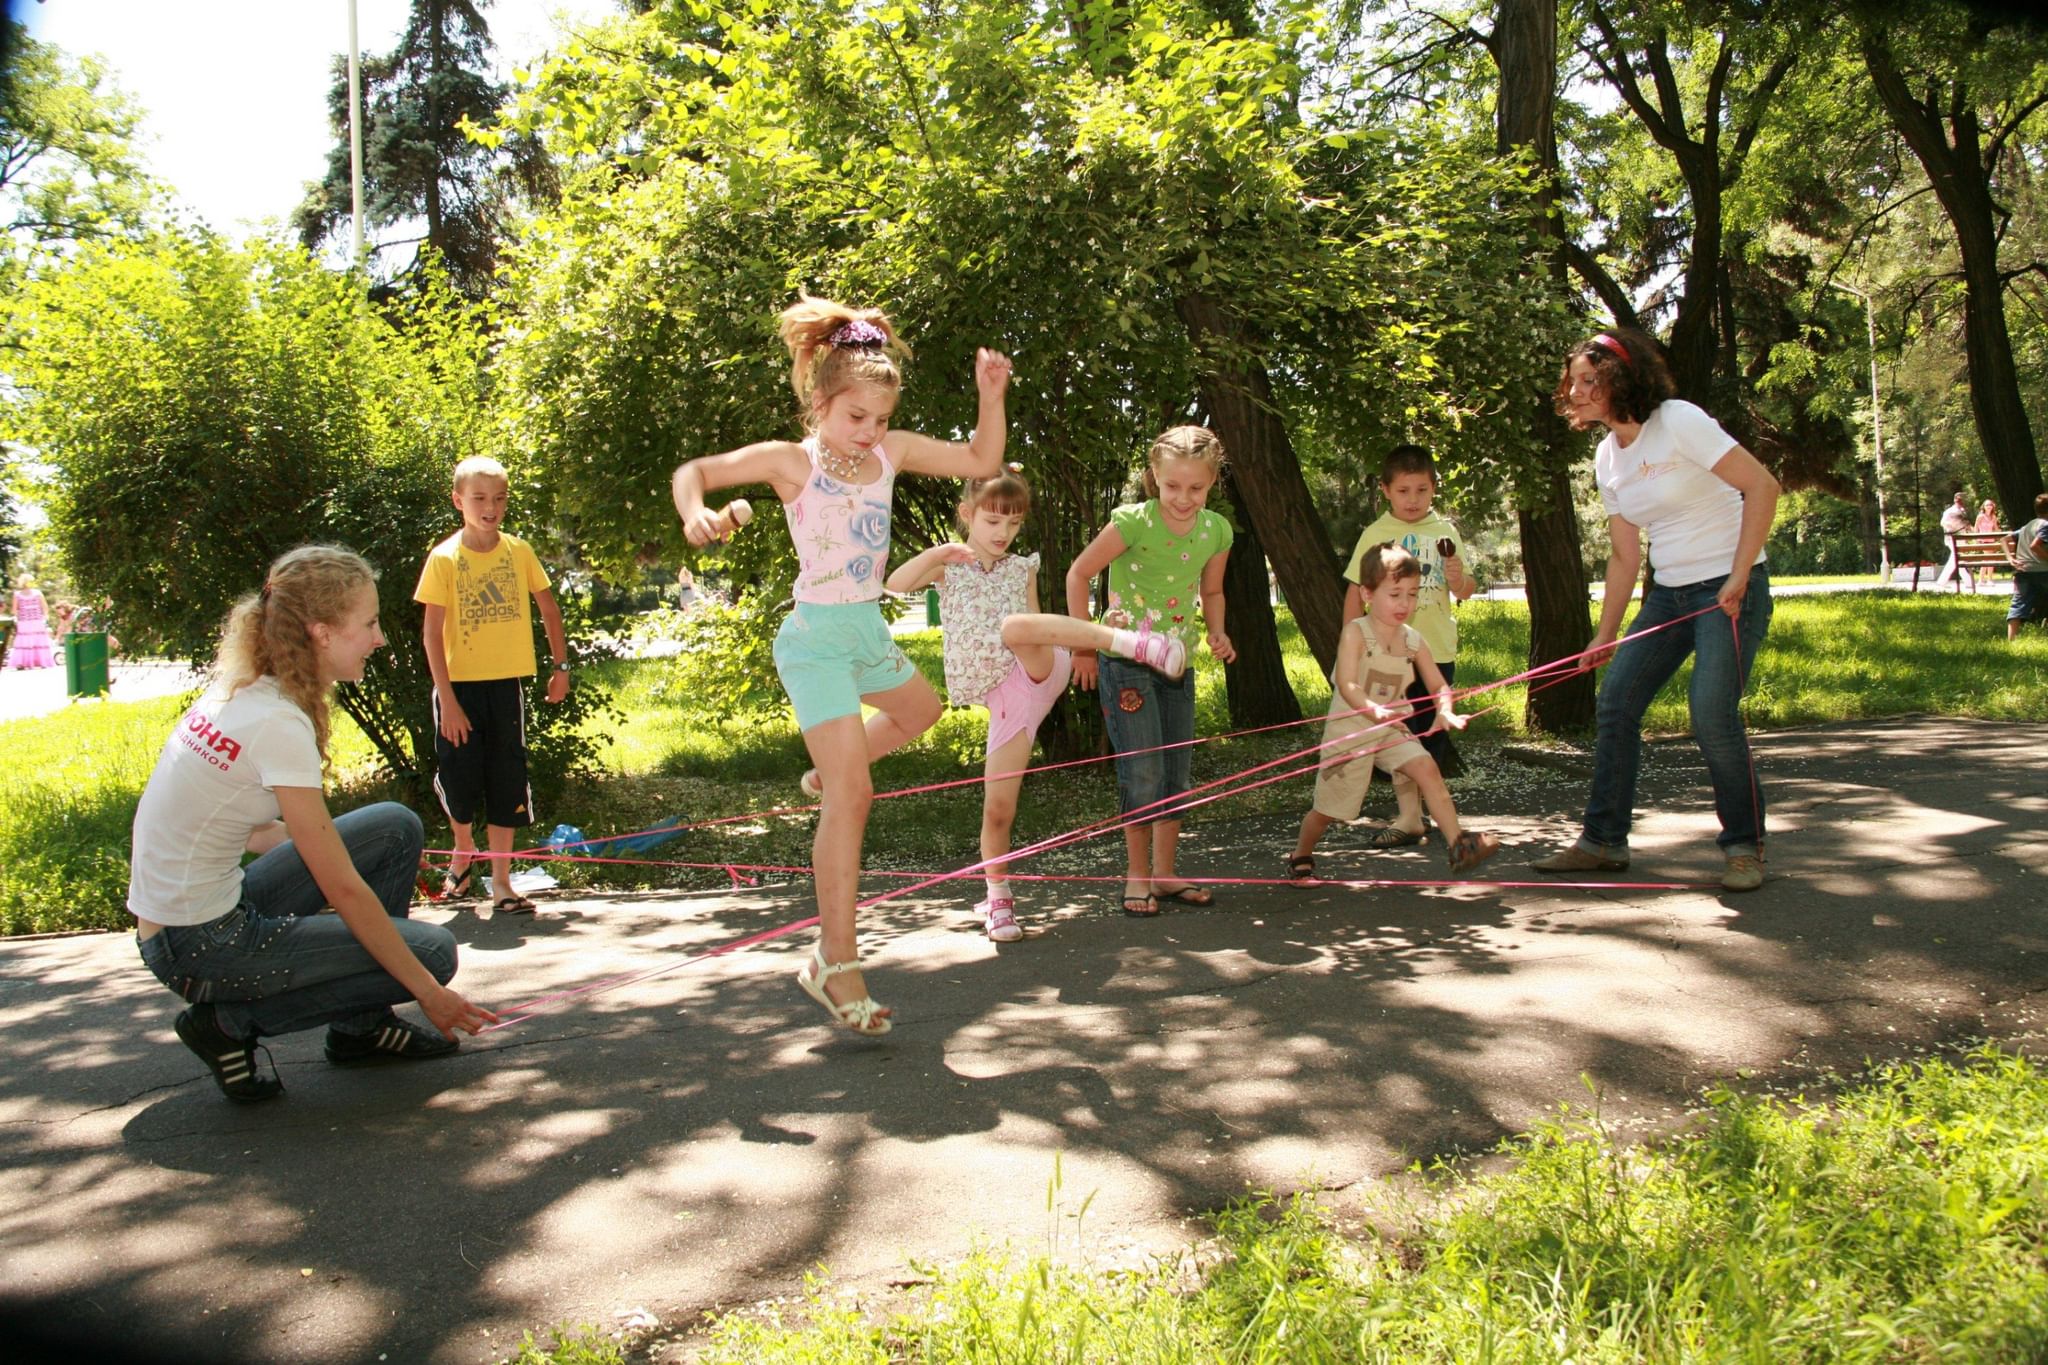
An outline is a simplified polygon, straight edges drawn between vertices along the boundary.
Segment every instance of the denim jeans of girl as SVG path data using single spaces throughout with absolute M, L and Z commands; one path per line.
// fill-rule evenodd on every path
M 1190 786 L 1193 727 L 1195 674 L 1192 666 L 1175 682 L 1143 664 L 1105 654 L 1100 657 L 1098 680 L 1099 697 L 1111 746 L 1115 753 L 1120 809 L 1125 815 L 1144 809 L 1143 822 L 1160 818 L 1179 819 L 1179 815 L 1166 806 L 1167 798 L 1187 792 Z M 1177 743 L 1181 746 L 1161 752 L 1161 746 Z
M 1713 605 L 1726 577 L 1678 587 L 1653 586 L 1603 676 L 1598 698 L 1594 774 L 1580 843 L 1588 849 L 1625 850 L 1632 822 L 1640 763 L 1642 718 L 1659 691 L 1690 656 L 1695 660 L 1688 693 L 1692 734 L 1706 762 L 1721 829 L 1717 842 L 1726 854 L 1760 853 L 1764 836 L 1764 803 L 1739 709 L 1753 662 L 1767 635 L 1772 609 L 1768 571 L 1762 563 L 1753 567 L 1738 619 L 1716 609 L 1650 635 L 1642 633 Z
M 369 1034 L 393 1006 L 411 999 L 410 993 L 367 952 L 338 915 L 321 913 L 329 904 L 294 846 L 286 841 L 245 867 L 242 902 L 226 914 L 198 926 L 168 926 L 139 944 L 142 958 L 154 975 L 186 1000 L 214 1003 L 220 1028 L 237 1039 L 279 1035 L 330 1023 L 342 1033 Z M 454 937 L 446 928 L 407 920 L 424 837 L 418 816 L 398 803 L 381 803 L 341 815 L 333 821 L 352 862 L 392 918 L 401 937 L 437 981 L 446 984 L 454 976 L 457 955 Z

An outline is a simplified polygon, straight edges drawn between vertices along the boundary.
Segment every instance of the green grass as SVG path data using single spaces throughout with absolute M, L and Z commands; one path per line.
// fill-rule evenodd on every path
M 1746 709 L 1754 727 L 1771 728 L 1921 712 L 2023 722 L 2048 721 L 2048 636 L 2035 630 L 2013 646 L 2004 641 L 2003 602 L 1989 597 L 1873 592 L 1781 598 Z M 124 927 L 128 832 L 135 802 L 181 702 L 78 703 L 54 715 L 0 725 L 0 743 L 15 759 L 0 776 L 0 933 Z M 592 837 L 640 830 L 679 815 L 692 821 L 801 804 L 795 784 L 807 762 L 783 698 L 764 689 L 738 696 L 707 653 L 669 659 L 606 661 L 586 673 L 615 688 L 624 721 L 597 734 L 612 781 L 581 782 L 540 805 L 539 839 L 556 823 L 575 824 Z M 980 806 L 969 788 L 956 795 L 877 802 L 867 840 L 869 865 L 905 870 L 954 868 L 975 860 Z M 694 831 L 654 856 L 700 864 L 808 865 L 811 822 L 807 816 L 767 816 Z M 1019 845 L 1114 815 L 1114 781 L 1104 764 L 1041 774 L 1024 783 L 1016 834 Z M 982 712 L 949 709 L 935 728 L 877 769 L 883 791 L 976 775 L 982 769 Z M 1468 685 L 1517 673 L 1526 665 L 1526 606 L 1480 600 L 1462 607 L 1459 682 Z M 1456 785 L 1461 799 L 1517 799 L 1488 747 L 1524 737 L 1520 686 L 1472 698 L 1471 710 L 1499 702 L 1461 740 L 1471 773 Z M 1263 736 L 1202 745 L 1195 750 L 1194 781 L 1202 784 L 1316 743 L 1313 723 Z M 363 737 L 337 712 L 334 740 L 337 810 L 390 796 Z M 551 869 L 570 886 L 712 886 L 727 880 L 719 869 L 557 864 Z M 1300 811 L 1306 800 L 1306 779 L 1275 783 L 1196 812 L 1193 820 Z M 1319 717 L 1327 702 L 1327 683 L 1285 614 L 1280 626 L 1288 671 L 1306 717 Z M 1222 671 L 1205 659 L 1197 675 L 1197 733 L 1214 736 L 1230 729 Z M 1116 857 L 1098 840 L 1042 856 L 1033 871 L 1101 873 Z M 1684 733 L 1688 666 L 1653 706 L 1645 724 L 1651 733 Z M 942 677 L 939 634 L 925 631 L 902 641 L 927 677 Z M 428 811 L 430 846 L 446 847 L 446 828 Z
M 1214 1217 L 1215 1241 L 1200 1254 L 1130 1273 L 1096 1273 L 1050 1252 L 1025 1259 L 992 1249 L 951 1268 L 918 1267 L 931 1281 L 895 1307 L 864 1306 L 815 1279 L 798 1302 L 714 1318 L 686 1357 L 706 1365 L 793 1365 L 984 1362 L 1524 1362 L 1751 1361 L 1755 1362 L 2036 1361 L 2048 1354 L 2048 1082 L 2027 1059 L 1986 1048 L 1959 1059 L 1882 1067 L 1828 1103 L 1759 1099 L 1716 1090 L 1691 1130 L 1653 1147 L 1616 1142 L 1595 1110 L 1567 1111 L 1506 1145 L 1491 1175 L 1440 1164 L 1405 1197 L 1380 1186 L 1363 1207 L 1309 1196 L 1246 1199 Z M 529 1350 L 520 1365 L 599 1358 Z

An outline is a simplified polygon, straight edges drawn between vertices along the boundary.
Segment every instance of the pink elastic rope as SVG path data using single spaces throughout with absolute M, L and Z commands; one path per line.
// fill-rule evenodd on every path
M 912 883 L 856 903 L 855 911 L 908 895 L 934 885 L 968 876 L 998 862 L 1012 862 L 1136 825 L 1176 816 L 1191 809 L 1314 771 L 1322 766 L 1321 751 L 1333 745 L 1351 743 L 1361 736 L 1399 724 L 1401 732 L 1382 745 L 1350 752 L 1349 761 L 1360 761 L 1412 737 L 1399 718 L 1380 721 L 1360 731 L 1319 742 L 1293 752 L 1159 800 L 1119 816 L 1101 820 L 1012 851 L 999 858 L 985 859 L 953 871 L 931 875 L 903 874 L 918 877 Z M 820 923 L 820 917 L 813 915 L 761 933 L 747 936 L 669 964 L 611 978 L 547 996 L 516 1006 L 479 1032 L 493 1031 L 534 1016 L 548 1007 L 647 980 L 711 958 L 787 936 Z M 1537 887 L 1597 887 L 1643 889 L 1690 889 L 1691 883 L 1581 883 L 1456 880 L 1440 882 L 1402 882 L 1385 880 L 1339 881 L 1317 879 L 1313 885 L 1369 887 L 1379 885 Z M 1590 648 L 1567 658 L 1548 662 L 1511 677 L 1471 688 L 1463 694 L 1469 696 L 1554 673 L 1531 691 L 1556 684 L 1572 675 L 1558 671 L 1564 664 L 1574 664 L 1598 651 Z M 576 861 L 688 866 L 705 866 L 648 859 L 619 859 L 561 854 L 552 850 L 542 856 Z M 1237 878 L 1187 878 L 1191 884 L 1304 885 L 1290 880 Z M 1716 609 L 1712 606 L 1617 640 L 1612 648 L 1618 649 L 1627 643 Z M 1233 785 L 1244 779 L 1312 754 L 1319 755 L 1311 762 L 1256 781 Z M 900 790 L 889 795 L 905 795 L 957 786 L 963 782 L 950 782 Z M 1259 727 L 1233 733 L 1238 736 L 1310 722 L 1306 720 Z M 748 864 L 710 864 L 726 870 L 738 885 L 741 880 L 735 868 L 748 868 Z M 1465 716 L 1467 722 L 1498 708 L 1496 704 Z M 1019 879 L 1054 880 L 1059 878 L 1021 875 Z M 1188 741 L 1156 747 L 1163 749 L 1183 747 Z M 965 782 L 997 780 L 986 777 Z M 1341 714 L 1363 714 L 1358 709 Z M 1099 880 L 1075 877 L 1068 880 Z M 583 840 L 582 845 L 600 841 Z M 1100 878 L 1108 882 L 1119 878 Z
M 1333 716 L 1328 713 L 1149 747 L 1050 763 L 1007 772 L 955 779 L 874 793 L 874 801 L 919 795 L 1069 768 L 1096 764 L 1325 722 Z M 1591 648 L 1535 666 L 1502 679 L 1451 691 L 1454 701 L 1550 675 L 1553 683 L 1585 671 L 1578 665 L 1597 650 Z M 779 816 L 805 814 L 820 809 L 817 803 L 748 812 L 638 831 L 636 835 L 676 833 Z M 530 860 L 567 859 L 562 850 L 606 843 L 621 835 L 588 838 L 559 845 L 543 845 L 512 851 L 505 857 Z M 1614 650 L 1719 608 L 1711 606 L 1623 637 L 1607 648 Z M 452 858 L 463 851 L 448 849 L 425 849 L 425 853 Z M 668 865 L 656 860 L 611 859 L 622 864 Z M 1355 708 L 1334 714 L 1346 718 L 1364 713 Z

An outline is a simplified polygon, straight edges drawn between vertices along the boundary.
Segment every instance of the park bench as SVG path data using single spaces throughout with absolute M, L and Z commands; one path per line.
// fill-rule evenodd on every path
M 1950 537 L 1955 545 L 1959 567 L 1971 570 L 1976 576 L 1991 570 L 2012 572 L 2011 556 L 2015 533 L 2011 531 L 1978 532 L 1967 531 L 1955 533 Z M 1955 583 L 1958 592 L 1962 588 L 1960 572 Z

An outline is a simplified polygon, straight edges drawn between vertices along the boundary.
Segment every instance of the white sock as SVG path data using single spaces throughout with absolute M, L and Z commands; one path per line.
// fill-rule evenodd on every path
M 992 899 L 1003 898 L 1010 898 L 1012 895 L 1010 887 L 1007 881 L 996 881 L 992 880 L 987 882 L 988 897 Z
M 1125 629 L 1114 629 L 1113 634 L 1112 651 L 1127 658 L 1136 658 L 1139 650 L 1139 638 L 1136 631 Z

